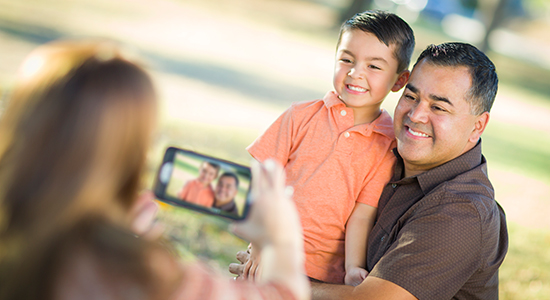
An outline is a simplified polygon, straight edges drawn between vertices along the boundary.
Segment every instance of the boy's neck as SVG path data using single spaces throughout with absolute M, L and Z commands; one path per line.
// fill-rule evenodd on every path
M 354 119 L 354 126 L 364 124 L 370 123 L 377 119 L 381 114 L 381 110 L 379 106 L 375 107 L 361 108 L 351 108 L 353 109 Z

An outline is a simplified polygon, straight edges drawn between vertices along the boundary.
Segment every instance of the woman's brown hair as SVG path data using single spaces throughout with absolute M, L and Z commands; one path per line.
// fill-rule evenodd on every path
M 28 56 L 21 68 L 0 125 L 0 285 L 12 283 L 12 293 L 5 289 L 3 295 L 17 295 L 17 284 L 24 290 L 24 282 L 38 274 L 38 267 L 48 251 L 62 245 L 60 235 L 70 237 L 90 226 L 81 224 L 95 220 L 116 226 L 124 226 L 121 222 L 136 198 L 149 141 L 156 115 L 156 97 L 151 80 L 144 70 L 126 58 L 114 43 L 102 41 L 60 41 L 41 46 Z
M 154 90 L 148 75 L 138 66 L 124 59 L 118 47 L 109 42 L 91 42 L 63 41 L 45 45 L 34 51 L 24 62 L 0 125 L 0 201 L 2 208 L 1 229 L 27 227 L 34 222 L 44 224 L 50 213 L 59 217 L 49 223 L 65 223 L 82 213 L 105 207 L 105 201 L 117 200 L 111 211 L 127 209 L 135 197 L 156 111 Z

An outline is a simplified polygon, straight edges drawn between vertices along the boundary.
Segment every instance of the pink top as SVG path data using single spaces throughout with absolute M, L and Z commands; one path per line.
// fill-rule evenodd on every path
M 260 285 L 247 281 L 235 281 L 209 272 L 201 265 L 196 263 L 184 266 L 184 284 L 182 284 L 172 299 L 201 300 L 234 299 L 252 299 L 265 300 L 269 299 L 278 300 L 291 300 L 295 299 L 294 295 L 287 289 L 280 285 L 272 283 Z

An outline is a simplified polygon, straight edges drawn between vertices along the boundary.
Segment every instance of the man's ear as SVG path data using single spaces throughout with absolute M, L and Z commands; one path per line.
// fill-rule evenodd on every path
M 485 112 L 480 115 L 476 117 L 476 120 L 474 124 L 474 128 L 471 134 L 470 135 L 469 141 L 473 143 L 477 143 L 477 142 L 481 136 L 485 129 L 489 121 L 490 116 L 489 112 Z
M 391 89 L 392 92 L 396 92 L 398 91 L 405 86 L 408 81 L 410 75 L 410 71 L 408 70 L 406 70 L 399 74 L 399 75 L 395 83 Z

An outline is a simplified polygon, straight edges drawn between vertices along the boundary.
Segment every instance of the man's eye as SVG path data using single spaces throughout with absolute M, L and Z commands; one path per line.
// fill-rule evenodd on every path
M 442 112 L 446 111 L 446 110 L 439 106 L 433 106 L 432 108 L 437 111 L 441 111 Z
M 416 101 L 416 98 L 411 95 L 405 95 L 405 97 L 407 100 Z

